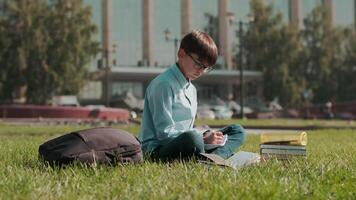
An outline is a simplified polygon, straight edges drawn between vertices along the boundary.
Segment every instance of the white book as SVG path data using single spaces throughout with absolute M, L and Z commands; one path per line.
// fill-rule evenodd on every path
M 298 145 L 285 145 L 269 144 L 260 144 L 260 149 L 298 149 L 305 150 L 306 148 L 306 146 Z
M 230 167 L 235 169 L 246 166 L 258 163 L 260 162 L 260 155 L 256 153 L 241 151 L 239 151 L 227 159 L 223 159 L 223 158 L 215 154 L 211 154 L 203 153 L 201 155 L 209 160 L 208 161 L 202 160 L 198 160 L 202 163 L 209 164 L 214 164 L 222 166 Z
M 261 154 L 277 154 L 294 155 L 306 155 L 306 150 L 300 149 L 293 149 L 295 150 L 288 149 L 290 150 L 286 149 L 261 149 Z
M 260 155 L 256 153 L 241 151 L 239 151 L 229 158 L 227 160 L 230 164 L 232 166 L 235 168 L 243 167 L 246 166 L 258 163 L 260 162 Z

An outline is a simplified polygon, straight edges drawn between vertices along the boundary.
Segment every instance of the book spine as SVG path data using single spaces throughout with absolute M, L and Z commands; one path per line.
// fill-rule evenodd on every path
M 277 154 L 294 155 L 306 155 L 306 150 L 293 150 L 277 149 L 261 149 L 261 154 Z
M 298 150 L 300 149 L 305 150 L 306 148 L 305 146 L 299 145 L 271 145 L 261 144 L 260 147 L 262 149 L 285 149 Z

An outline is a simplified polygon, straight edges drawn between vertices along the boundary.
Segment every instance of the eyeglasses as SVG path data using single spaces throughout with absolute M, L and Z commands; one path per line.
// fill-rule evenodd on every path
M 206 73 L 211 71 L 213 68 L 213 66 L 206 66 L 202 64 L 198 61 L 189 53 L 186 54 L 192 59 L 195 64 L 196 65 L 194 65 L 196 69 L 201 70 L 202 70 Z

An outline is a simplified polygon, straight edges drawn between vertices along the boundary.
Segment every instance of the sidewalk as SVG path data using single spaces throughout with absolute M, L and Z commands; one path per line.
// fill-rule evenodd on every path
M 305 130 L 293 129 L 246 129 L 245 128 L 246 134 L 251 134 L 258 135 L 262 134 L 277 133 L 299 133 Z
M 291 126 L 277 125 L 279 126 L 273 125 L 263 125 L 259 126 L 247 125 L 242 125 L 245 129 L 256 130 L 277 130 L 281 131 L 296 130 L 302 131 L 315 130 L 334 129 L 356 129 L 356 127 L 355 125 L 345 126 L 325 126 L 327 125 L 320 126 L 316 125 L 308 126 Z M 220 125 L 218 126 L 214 125 L 209 126 L 212 128 L 220 128 L 225 126 L 227 125 Z

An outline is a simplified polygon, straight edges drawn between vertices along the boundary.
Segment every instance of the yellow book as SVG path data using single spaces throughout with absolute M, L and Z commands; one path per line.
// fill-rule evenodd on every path
M 265 133 L 261 134 L 261 144 L 272 143 L 278 143 L 292 145 L 303 145 L 303 146 L 307 145 L 307 134 L 306 132 L 303 132 L 299 133 Z

